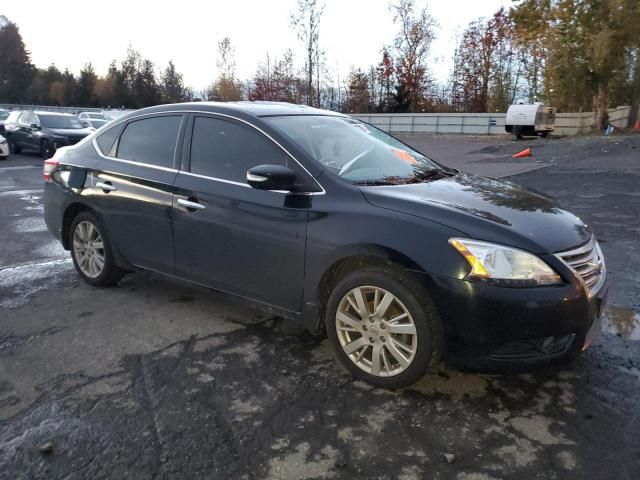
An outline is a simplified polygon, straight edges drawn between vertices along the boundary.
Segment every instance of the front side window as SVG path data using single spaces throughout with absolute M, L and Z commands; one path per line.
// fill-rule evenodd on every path
M 18 119 L 18 124 L 22 125 L 23 126 L 29 126 L 34 123 L 35 123 L 35 117 L 29 112 L 23 112 Z
M 272 164 L 286 166 L 294 168 L 290 163 L 288 155 L 261 133 L 251 127 L 212 117 L 204 117 L 200 116 L 195 118 L 191 143 L 190 171 L 194 173 L 235 182 L 246 183 L 246 173 L 248 169 L 261 164 Z
M 6 120 L 8 117 L 10 112 L 2 110 L 1 112 L 0 110 L 0 121 L 2 120 Z
M 356 184 L 377 183 L 409 183 L 422 180 L 433 175 L 445 174 L 449 171 L 432 160 L 379 129 L 349 117 L 329 116 L 302 116 L 282 116 L 268 117 L 263 119 L 292 140 L 329 171 L 344 179 Z
M 21 112 L 17 111 L 14 111 L 9 114 L 9 115 L 6 122 L 9 123 L 19 123 L 19 119 L 21 116 Z
M 130 122 L 125 128 L 118 142 L 117 158 L 134 161 L 157 166 L 172 168 L 176 145 L 182 118 L 180 115 L 147 118 Z

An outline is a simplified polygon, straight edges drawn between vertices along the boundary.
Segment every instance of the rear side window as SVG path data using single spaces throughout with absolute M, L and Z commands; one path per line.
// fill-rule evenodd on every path
M 110 128 L 96 137 L 96 142 L 98 145 L 98 147 L 102 154 L 108 156 L 110 152 L 116 138 L 121 129 L 121 125 L 117 125 L 111 128 Z
M 288 155 L 278 147 L 260 132 L 251 127 L 242 125 L 229 121 L 211 117 L 195 117 L 191 145 L 190 172 L 212 177 L 246 184 L 246 173 L 248 169 L 261 164 L 272 164 L 292 167 L 288 163 Z
M 117 158 L 134 161 L 157 166 L 172 168 L 174 156 L 182 115 L 147 118 L 130 122 L 125 128 L 118 142 Z

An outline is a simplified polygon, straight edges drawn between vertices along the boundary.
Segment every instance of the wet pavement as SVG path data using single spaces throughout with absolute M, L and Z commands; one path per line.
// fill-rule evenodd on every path
M 535 157 L 525 160 L 512 180 L 550 194 L 590 224 L 602 242 L 611 281 L 610 305 L 605 314 L 604 333 L 590 350 L 568 367 L 519 375 L 471 375 L 442 366 L 408 389 L 390 392 L 355 381 L 335 362 L 325 340 L 312 337 L 300 325 L 251 308 L 210 291 L 142 272 L 126 277 L 116 289 L 93 289 L 77 280 L 67 255 L 46 232 L 42 221 L 41 162 L 35 156 L 16 156 L 0 166 L 0 479 L 125 478 L 261 478 L 499 479 L 637 479 L 640 471 L 640 301 L 640 241 L 640 135 L 609 140 L 594 137 L 527 142 L 459 137 L 419 137 L 408 140 L 447 164 L 495 176 L 513 176 L 512 152 L 532 145 Z

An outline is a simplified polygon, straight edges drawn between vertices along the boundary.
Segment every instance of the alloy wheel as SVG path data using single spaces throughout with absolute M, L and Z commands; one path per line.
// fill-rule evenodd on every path
M 97 278 L 102 273 L 105 263 L 105 256 L 104 243 L 100 233 L 93 223 L 85 220 L 78 223 L 75 228 L 73 235 L 73 253 L 78 267 L 84 275 L 90 278 Z
M 351 289 L 341 300 L 336 313 L 336 329 L 339 342 L 344 352 L 354 364 L 367 373 L 381 377 L 395 376 L 405 371 L 411 364 L 416 355 L 418 340 L 416 326 L 410 313 L 403 303 L 389 291 L 376 286 L 362 286 Z

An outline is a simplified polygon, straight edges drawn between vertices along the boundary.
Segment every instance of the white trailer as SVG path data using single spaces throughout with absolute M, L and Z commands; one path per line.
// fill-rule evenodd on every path
M 546 106 L 540 103 L 535 104 L 515 104 L 510 106 L 507 112 L 505 123 L 505 129 L 507 133 L 513 133 L 518 138 L 525 136 L 538 136 L 547 137 L 554 129 L 556 108 Z

